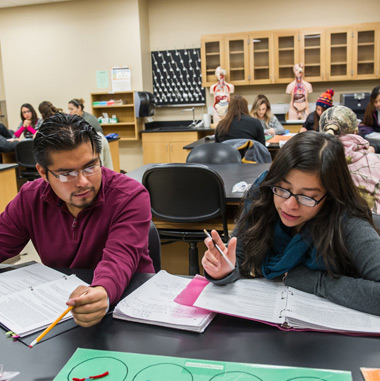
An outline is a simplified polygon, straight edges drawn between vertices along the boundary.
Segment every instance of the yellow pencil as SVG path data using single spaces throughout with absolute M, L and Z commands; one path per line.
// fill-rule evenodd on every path
M 72 310 L 75 306 L 69 306 L 56 320 L 39 335 L 29 346 L 31 348 L 36 344 L 51 330 L 55 327 L 66 314 Z M 80 295 L 81 296 L 87 294 L 87 291 Z

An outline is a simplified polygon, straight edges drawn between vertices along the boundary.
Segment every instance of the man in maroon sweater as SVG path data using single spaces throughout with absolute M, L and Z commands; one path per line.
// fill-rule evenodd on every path
M 56 114 L 44 121 L 35 138 L 34 149 L 40 179 L 25 184 L 0 216 L 0 262 L 19 254 L 27 242 L 31 239 L 43 263 L 51 267 L 84 268 L 95 270 L 91 287 L 81 286 L 74 290 L 67 304 L 75 306 L 72 312 L 75 320 L 81 326 L 91 326 L 99 322 L 106 313 L 109 305 L 118 301 L 135 272 L 155 272 L 148 251 L 148 234 L 151 215 L 149 194 L 141 184 L 126 176 L 102 167 L 99 157 L 101 141 L 96 132 L 84 119 L 76 115 Z

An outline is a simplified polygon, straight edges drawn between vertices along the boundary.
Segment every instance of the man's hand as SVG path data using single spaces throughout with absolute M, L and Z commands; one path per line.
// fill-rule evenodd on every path
M 70 306 L 74 305 L 72 312 L 75 322 L 82 327 L 90 327 L 100 322 L 107 312 L 108 304 L 108 296 L 106 290 L 101 286 L 92 287 L 80 286 L 74 290 L 66 304 Z

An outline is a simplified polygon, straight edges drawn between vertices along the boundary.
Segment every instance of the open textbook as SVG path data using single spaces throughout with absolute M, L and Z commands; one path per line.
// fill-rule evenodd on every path
M 314 330 L 330 332 L 337 332 L 351 334 L 369 334 L 380 335 L 380 317 L 360 312 L 337 305 L 322 298 L 285 286 L 281 283 L 264 279 L 242 279 L 227 285 L 219 286 L 209 283 L 204 277 L 196 276 L 188 286 L 174 301 L 184 305 L 192 305 L 212 311 L 259 321 L 276 326 L 281 329 L 294 330 Z
M 175 297 L 191 282 L 191 279 L 172 275 L 162 270 L 118 303 L 113 312 L 113 317 L 124 320 L 168 327 L 197 332 L 202 333 L 216 314 L 196 307 L 183 306 L 174 302 Z
M 48 327 L 67 307 L 66 302 L 73 291 L 80 285 L 88 285 L 74 275 L 69 276 L 36 262 L 35 264 L 10 271 L 0 273 L 0 324 L 12 331 L 21 337 L 23 337 Z M 62 321 L 72 318 L 71 312 L 62 319 Z

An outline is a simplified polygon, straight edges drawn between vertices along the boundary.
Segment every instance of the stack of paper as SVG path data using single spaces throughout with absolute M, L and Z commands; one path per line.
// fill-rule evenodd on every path
M 202 333 L 212 320 L 215 315 L 215 313 L 199 308 L 180 305 L 174 302 L 175 297 L 190 283 L 191 279 L 181 277 L 172 275 L 162 270 L 125 298 L 118 303 L 113 313 L 113 317 L 124 320 L 168 327 Z

